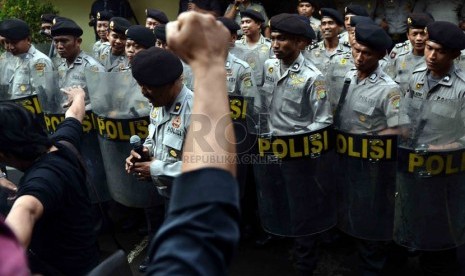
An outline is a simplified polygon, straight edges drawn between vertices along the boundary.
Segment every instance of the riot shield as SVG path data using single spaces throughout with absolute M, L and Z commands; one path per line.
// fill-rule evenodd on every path
M 131 135 L 137 135 L 144 139 L 148 136 L 148 131 L 150 106 L 147 100 L 143 97 L 139 87 L 133 78 L 131 72 L 95 72 L 87 71 L 86 75 L 93 111 L 95 118 L 99 144 L 101 149 L 109 190 L 112 198 L 120 203 L 129 207 L 144 208 L 159 205 L 162 201 L 152 181 L 143 182 L 137 181 L 135 177 L 126 173 L 125 168 L 125 160 L 129 155 L 132 148 L 129 142 Z
M 373 135 L 353 134 L 335 130 L 335 138 L 336 156 L 334 164 L 334 174 L 337 187 L 338 203 L 338 228 L 349 235 L 365 240 L 384 241 L 392 240 L 394 208 L 397 137 L 393 135 Z
M 85 117 L 82 123 L 83 129 L 83 134 L 80 148 L 82 157 L 87 167 L 87 187 L 90 197 L 92 203 L 104 202 L 110 200 L 105 173 L 103 166 L 102 155 L 98 143 L 93 114 L 87 109 Z M 49 134 L 53 134 L 56 130 L 60 122 L 64 121 L 66 110 L 62 107 L 68 97 L 59 89 L 64 87 L 60 86 L 60 79 L 57 71 L 44 73 L 42 84 L 37 89 L 38 97 L 44 112 L 45 129 Z
M 402 134 L 398 150 L 397 189 L 395 204 L 394 241 L 403 246 L 416 249 L 427 250 L 443 250 L 457 247 L 465 243 L 465 188 L 463 184 L 465 180 L 465 150 L 464 146 L 465 132 L 465 105 L 463 99 L 448 100 L 444 99 L 425 100 L 420 98 L 409 98 L 402 99 L 400 121 L 402 125 Z
M 263 76 L 264 69 L 264 64 L 266 60 L 270 58 L 270 48 L 265 45 L 263 45 L 254 49 L 249 49 L 244 46 L 240 45 L 236 45 L 236 46 L 230 49 L 230 53 L 239 58 L 247 62 L 250 66 L 253 72 L 254 77 L 257 85 L 260 86 L 263 84 L 264 80 L 263 81 L 264 75 Z
M 256 150 L 258 156 L 254 162 L 254 172 L 256 180 L 259 215 L 264 230 L 275 235 L 290 237 L 306 236 L 324 231 L 336 225 L 336 212 L 335 191 L 331 179 L 330 165 L 333 153 L 331 149 L 331 131 L 329 126 L 313 131 L 309 131 L 294 135 L 284 136 L 273 135 L 269 122 L 268 114 L 265 112 L 256 117 L 255 125 L 251 124 L 250 131 L 255 132 L 258 138 Z

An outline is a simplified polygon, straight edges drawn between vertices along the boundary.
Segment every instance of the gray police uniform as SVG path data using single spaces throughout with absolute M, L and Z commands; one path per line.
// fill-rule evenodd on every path
M 316 39 L 313 41 L 320 41 L 321 39 L 321 31 L 320 33 L 321 20 L 318 19 L 312 16 L 309 18 L 310 24 L 310 25 L 314 31 L 316 36 Z
M 9 52 L 5 51 L 0 56 L 0 85 L 8 85 L 9 82 L 15 70 L 15 65 L 17 64 L 16 57 Z
M 169 197 L 171 185 L 174 178 L 178 176 L 181 172 L 182 160 L 182 148 L 190 123 L 193 104 L 193 92 L 184 86 L 178 96 L 170 107 L 152 107 L 150 117 L 149 134 L 143 145 L 149 149 L 150 155 L 156 159 L 150 163 L 150 173 L 154 182 L 156 183 L 159 193 L 165 197 Z
M 324 40 L 320 42 L 311 46 L 309 50 L 305 50 L 303 53 L 304 57 L 308 59 L 326 76 L 327 71 L 330 62 L 333 57 L 340 53 L 350 52 L 351 48 L 339 43 L 336 49 L 331 53 L 326 50 Z
M 324 78 L 320 71 L 300 54 L 290 67 L 281 75 L 281 67 L 279 59 L 270 59 L 265 62 L 265 81 L 262 89 L 265 102 L 264 104 L 270 115 L 269 126 L 270 130 L 273 135 L 293 135 L 306 133 L 320 129 L 332 123 L 332 115 Z
M 103 44 L 100 48 L 100 50 L 98 56 L 98 60 L 104 67 L 107 72 L 115 72 L 124 71 L 127 67 L 128 61 L 126 56 L 124 55 L 116 56 L 112 55 L 111 51 L 111 47 L 108 43 L 108 45 Z
M 13 97 L 18 97 L 27 95 L 31 95 L 34 91 L 35 92 L 33 87 L 41 85 L 41 80 L 45 72 L 49 72 L 53 71 L 53 67 L 52 62 L 49 57 L 44 54 L 36 49 L 32 44 L 27 53 L 21 54 L 16 60 L 15 71 L 10 81 L 11 89 Z
M 353 69 L 345 76 L 351 80 L 341 113 L 341 119 L 339 129 L 348 133 L 361 134 L 370 133 L 375 135 L 378 131 L 397 126 L 399 121 L 398 116 L 400 97 L 399 86 L 387 75 L 379 67 L 368 77 L 363 80 L 357 80 L 357 70 Z
M 339 40 L 339 44 L 343 45 L 345 47 L 351 48 L 351 46 L 349 42 L 349 36 L 347 31 L 344 31 L 338 35 Z
M 384 18 L 388 25 L 388 32 L 395 40 L 395 35 L 406 34 L 408 26 L 407 23 L 407 16 L 411 13 L 415 1 L 407 0 L 385 0 L 379 2 L 378 6 L 375 12 L 375 21 L 378 25 Z
M 406 93 L 412 73 L 415 69 L 424 65 L 425 61 L 424 56 L 420 56 L 414 55 L 412 51 L 401 51 L 393 60 L 392 58 L 385 71 L 389 75 L 400 85 L 401 91 L 403 95 Z
M 227 85 L 228 93 L 235 95 L 239 95 L 251 97 L 255 97 L 258 93 L 256 85 L 252 75 L 252 70 L 249 64 L 230 53 L 228 54 L 225 65 L 227 76 Z
M 335 110 L 339 100 L 343 87 L 345 76 L 351 69 L 355 68 L 353 57 L 351 52 L 347 52 L 343 53 L 338 53 L 330 60 L 325 77 L 326 77 L 329 97 L 331 104 L 332 110 Z
M 66 87 L 70 87 L 74 85 L 79 85 L 83 87 L 87 86 L 86 83 L 85 71 L 90 70 L 96 72 L 104 72 L 105 70 L 103 66 L 97 61 L 86 53 L 81 51 L 72 64 L 68 65 L 67 61 L 63 58 L 63 62 L 59 65 L 57 69 L 59 76 L 59 87 L 62 88 Z M 90 102 L 89 96 L 86 88 L 86 104 L 89 104 Z
M 454 23 L 457 26 L 459 22 L 459 17 L 464 17 L 464 14 L 459 15 L 460 9 L 464 4 L 462 0 L 444 0 L 440 1 L 434 0 L 420 0 L 422 1 L 417 1 L 414 7 L 413 12 L 427 12 L 431 14 L 436 21 L 446 21 Z
M 232 48 L 231 51 L 234 55 L 248 63 L 252 69 L 256 84 L 260 87 L 263 83 L 263 67 L 266 60 L 272 58 L 271 44 L 270 40 L 261 35 L 259 41 L 253 46 L 251 47 L 247 44 L 245 36 L 235 42 L 235 47 Z
M 457 67 L 463 69 L 461 70 L 465 70 L 465 50 L 462 50 L 460 55 L 455 61 L 455 63 Z
M 99 40 L 95 42 L 92 48 L 93 57 L 96 59 L 99 59 L 99 54 L 102 47 L 108 47 L 110 46 L 109 42 L 103 42 L 100 40 Z
M 194 78 L 193 74 L 192 69 L 189 64 L 188 64 L 181 60 L 183 68 L 182 81 L 185 86 L 192 91 L 194 91 Z
M 396 44 L 391 51 L 389 55 L 391 61 L 396 59 L 400 54 L 411 52 L 413 49 L 413 48 L 410 41 L 408 40 L 404 41 L 406 42 L 398 43 Z
M 410 98 L 416 98 L 438 102 L 442 101 L 446 103 L 450 100 L 465 99 L 465 72 L 461 69 L 452 66 L 451 70 L 431 88 L 428 83 L 428 72 L 426 65 L 413 71 L 412 78 L 406 96 Z M 456 109 L 452 109 L 451 106 L 446 104 L 442 105 L 439 104 L 431 107 L 431 112 L 422 112 L 422 114 L 427 114 L 428 118 L 424 118 L 427 122 L 423 129 L 418 141 L 419 144 L 446 144 L 458 141 L 459 140 L 463 145 L 465 141 L 463 130 L 463 126 L 459 127 L 454 127 L 454 122 L 457 122 L 455 116 L 462 116 L 461 122 L 465 122 L 465 107 L 458 105 Z M 413 104 L 408 107 L 415 114 L 421 112 L 422 106 Z

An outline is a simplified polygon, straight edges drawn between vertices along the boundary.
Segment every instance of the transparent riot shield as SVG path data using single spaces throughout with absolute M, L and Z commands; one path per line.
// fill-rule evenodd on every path
M 154 184 L 150 181 L 145 182 L 137 181 L 135 177 L 126 173 L 125 168 L 125 160 L 129 155 L 132 148 L 129 142 L 131 135 L 137 135 L 144 139 L 148 136 L 148 131 L 150 106 L 147 100 L 143 97 L 139 87 L 133 78 L 131 72 L 95 72 L 87 71 L 86 75 L 93 111 L 95 118 L 99 144 L 101 149 L 109 190 L 112 198 L 120 203 L 129 207 L 144 208 L 159 205 L 162 200 L 158 193 Z
M 80 149 L 82 157 L 87 167 L 87 187 L 90 197 L 92 203 L 104 202 L 110 200 L 102 158 L 102 154 L 98 145 L 97 134 L 95 127 L 95 119 L 90 109 L 86 110 L 86 114 L 82 123 L 83 129 L 83 135 L 81 141 L 81 145 Z M 46 131 L 50 134 L 54 134 L 58 126 L 65 118 L 66 109 L 63 108 L 63 104 L 67 102 L 67 96 L 59 89 L 67 87 L 60 86 L 60 78 L 57 71 L 44 73 L 42 84 L 37 89 L 37 95 L 43 109 L 45 125 Z M 80 84 L 76 83 L 76 85 L 86 86 L 84 84 Z
M 337 187 L 338 203 L 338 228 L 349 235 L 365 240 L 382 241 L 392 240 L 394 208 L 397 137 L 397 132 L 399 104 L 401 97 L 398 85 L 393 82 L 377 81 L 380 71 L 376 71 L 360 85 L 355 85 L 351 74 L 347 75 L 348 81 L 344 83 L 344 87 L 334 115 L 336 159 L 332 166 Z
M 402 125 L 402 134 L 398 150 L 397 191 L 395 204 L 394 241 L 403 246 L 416 249 L 427 250 L 443 250 L 457 247 L 465 243 L 465 177 L 465 125 L 465 105 L 463 99 L 448 100 L 444 99 L 437 99 L 434 95 L 434 99 L 426 100 L 419 98 L 406 98 L 402 100 L 400 121 Z
M 264 69 L 264 62 L 270 58 L 270 48 L 265 45 L 263 45 L 254 49 L 249 49 L 244 46 L 238 45 L 230 49 L 230 53 L 239 58 L 245 61 L 249 64 L 252 69 L 255 80 L 258 86 L 262 86 L 264 77 L 263 73 Z
M 301 131 L 293 135 L 275 135 L 266 104 L 266 100 L 263 100 L 261 109 L 251 117 L 248 123 L 249 133 L 257 136 L 257 141 L 253 156 L 254 172 L 257 189 L 257 196 L 260 219 L 264 230 L 275 235 L 290 237 L 306 236 L 324 231 L 336 225 L 336 203 L 335 191 L 331 179 L 331 164 L 333 156 L 331 137 L 331 126 L 322 126 L 313 131 Z

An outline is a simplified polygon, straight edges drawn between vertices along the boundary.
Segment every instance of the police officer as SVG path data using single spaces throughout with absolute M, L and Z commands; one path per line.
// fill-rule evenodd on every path
M 51 34 L 53 38 L 53 42 L 57 50 L 57 53 L 63 58 L 61 63 L 57 69 L 59 76 L 59 88 L 66 88 L 76 86 L 86 87 L 85 70 L 90 70 L 96 72 L 104 72 L 104 67 L 96 60 L 81 50 L 80 45 L 81 47 L 83 30 L 75 22 L 70 19 L 63 19 L 54 24 L 51 29 Z M 89 95 L 87 93 L 86 98 L 86 104 L 89 105 L 90 103 Z
M 395 163 L 386 161 L 396 148 L 385 148 L 385 155 L 378 155 L 379 162 L 373 163 L 362 155 L 353 155 L 338 142 L 336 148 L 338 155 L 335 171 L 338 187 L 338 228 L 349 235 L 357 238 L 357 245 L 361 262 L 362 275 L 379 275 L 386 261 L 386 244 L 392 239 L 395 180 Z M 383 135 L 397 134 L 398 116 L 400 97 L 399 86 L 387 75 L 381 69 L 379 63 L 392 42 L 390 38 L 382 28 L 375 24 L 357 24 L 355 31 L 355 42 L 352 46 L 352 53 L 356 67 L 348 72 L 338 103 L 335 113 L 335 127 L 338 131 L 338 141 L 350 141 L 357 145 L 352 147 L 359 149 L 363 148 L 361 140 L 363 136 L 357 136 L 352 134 L 362 134 L 377 135 L 381 145 L 386 145 L 388 140 L 384 141 Z M 397 140 L 395 136 L 390 141 Z
M 101 47 L 98 53 L 98 57 L 96 57 L 99 61 L 105 68 L 106 71 L 111 72 L 117 72 L 125 69 L 127 63 L 127 59 L 124 53 L 126 41 L 126 37 L 125 33 L 127 29 L 131 24 L 127 19 L 120 17 L 113 17 L 110 21 L 108 31 L 108 37 L 109 45 L 105 47 Z
M 314 13 L 317 12 L 318 8 L 318 2 L 313 0 L 299 0 L 298 3 L 297 8 L 297 12 L 299 15 L 307 17 L 309 19 L 309 23 L 316 35 L 315 43 L 321 40 L 322 39 L 321 35 L 320 30 L 321 21 L 313 16 Z
M 5 48 L 12 54 L 17 57 L 13 76 L 9 79 L 11 95 L 16 98 L 19 97 L 33 94 L 35 91 L 33 87 L 39 85 L 39 78 L 43 76 L 44 72 L 51 72 L 53 69 L 52 63 L 49 57 L 36 49 L 31 43 L 30 29 L 26 22 L 19 19 L 5 19 L 0 24 L 0 35 L 5 37 Z
M 115 16 L 110 12 L 108 11 L 99 11 L 96 15 L 95 29 L 97 34 L 99 38 L 94 44 L 92 50 L 94 58 L 95 57 L 97 57 L 101 47 L 107 47 L 109 46 L 108 39 L 109 25 L 110 19 Z
M 53 19 L 57 16 L 54 14 L 42 14 L 40 18 L 41 18 L 41 20 L 40 33 L 46 35 L 50 36 L 51 32 L 51 27 L 53 24 Z
M 406 159 L 398 173 L 398 194 L 396 198 L 396 222 L 394 232 L 394 240 L 403 246 L 422 250 L 419 261 L 425 275 L 455 275 L 457 266 L 457 247 L 465 242 L 463 234 L 465 227 L 463 216 L 463 174 L 453 169 L 456 165 L 455 160 L 461 160 L 465 138 L 464 116 L 465 80 L 465 73 L 454 65 L 454 61 L 465 47 L 465 35 L 456 24 L 444 21 L 436 21 L 425 27 L 428 35 L 424 55 L 427 64 L 413 71 L 406 96 L 402 101 L 401 112 L 405 110 L 401 122 L 406 124 L 406 131 L 403 137 L 407 142 L 404 146 L 411 157 Z M 446 169 L 434 168 L 427 164 L 423 166 L 417 161 L 424 160 L 425 163 L 441 156 L 448 156 L 449 164 Z M 403 168 L 413 165 L 413 170 Z M 416 164 L 412 164 L 411 159 L 417 160 Z M 429 231 L 423 231 L 426 225 Z M 458 209 L 450 209 L 454 205 Z M 418 154 L 419 150 L 424 154 Z
M 434 21 L 427 13 L 411 13 L 407 19 L 408 28 L 407 35 L 408 39 L 406 42 L 396 45 L 389 55 L 390 60 L 386 71 L 400 86 L 403 94 L 405 94 L 413 70 L 418 67 L 424 65 L 424 52 L 427 35 L 424 29 L 430 23 Z M 412 50 L 406 51 L 403 50 L 399 51 L 399 49 L 405 49 L 407 45 L 411 45 Z
M 350 47 L 344 45 L 339 42 L 338 35 L 343 27 L 344 22 L 341 15 L 337 10 L 329 8 L 323 8 L 320 10 L 321 18 L 320 32 L 324 40 L 310 47 L 310 50 L 304 52 L 304 56 L 307 58 L 325 75 L 330 61 L 336 54 L 350 51 Z
M 233 19 L 239 24 L 241 24 L 243 15 L 241 14 L 247 10 L 253 10 L 261 15 L 263 19 L 262 22 L 265 23 L 264 30 L 264 35 L 268 38 L 270 34 L 269 32 L 269 28 L 267 24 L 268 22 L 268 17 L 264 8 L 263 5 L 257 2 L 248 0 L 236 0 L 228 6 L 225 12 L 224 17 L 228 18 Z M 239 35 L 242 35 L 242 32 L 239 32 Z
M 158 25 L 161 24 L 165 24 L 169 22 L 168 18 L 164 12 L 156 9 L 150 9 L 150 8 L 145 10 L 146 16 L 145 27 L 146 27 L 152 30 Z
M 414 4 L 413 12 L 422 13 L 429 13 L 436 20 L 452 22 L 457 26 L 459 22 L 459 19 L 464 17 L 465 9 L 463 9 L 464 4 L 463 1 L 449 0 L 440 1 L 428 0 L 424 0 L 420 1 L 415 1 L 415 6 Z
M 325 180 L 319 177 L 318 173 L 325 173 L 324 168 L 319 166 L 321 158 L 312 159 L 308 154 L 302 159 L 294 159 L 290 153 L 287 157 L 277 153 L 267 154 L 265 149 L 262 153 L 268 157 L 267 162 L 254 165 L 257 187 L 258 204 L 263 227 L 267 232 L 283 236 L 296 237 L 294 251 L 297 270 L 303 275 L 311 275 L 316 266 L 316 238 L 310 235 L 324 231 L 335 225 L 335 210 L 332 199 L 333 193 Z M 274 137 L 296 137 L 291 141 L 298 141 L 300 134 L 315 137 L 321 137 L 325 134 L 310 134 L 315 131 L 319 131 L 332 123 L 332 116 L 324 79 L 320 71 L 309 61 L 304 58 L 300 51 L 300 45 L 308 31 L 308 26 L 294 14 L 280 14 L 270 18 L 272 49 L 277 58 L 267 60 L 264 65 L 265 69 L 264 83 L 262 90 L 264 101 L 263 105 L 267 108 L 267 124 L 261 131 L 259 145 L 271 144 Z M 311 202 L 318 202 L 318 209 L 307 205 Z
M 369 15 L 366 8 L 363 6 L 355 4 L 350 4 L 344 7 L 344 21 L 345 31 L 340 34 L 339 37 L 340 43 L 341 43 L 346 46 L 350 46 L 349 36 L 349 32 L 353 31 L 351 26 L 350 23 L 350 17 L 355 16 L 362 16 L 369 17 Z
M 381 1 L 378 1 L 378 5 L 375 14 L 375 22 L 387 31 L 394 43 L 399 43 L 404 41 L 407 39 L 406 34 L 408 30 L 407 19 L 408 15 L 412 12 L 414 3 L 417 1 L 407 0 L 385 0 Z
M 243 35 L 241 39 L 236 41 L 236 46 L 233 51 L 234 54 L 248 63 L 251 67 L 253 71 L 255 80 L 259 88 L 263 83 L 263 63 L 272 56 L 270 49 L 271 45 L 270 41 L 261 34 L 261 28 L 266 19 L 258 12 L 252 9 L 248 9 L 241 12 L 241 18 L 240 25 L 243 32 Z

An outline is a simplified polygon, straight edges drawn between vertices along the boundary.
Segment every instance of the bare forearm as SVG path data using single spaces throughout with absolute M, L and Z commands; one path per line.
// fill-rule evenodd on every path
M 84 95 L 78 95 L 73 98 L 73 101 L 71 105 L 67 111 L 66 110 L 65 116 L 66 118 L 71 117 L 72 117 L 78 120 L 82 123 L 83 120 L 85 115 L 85 102 Z
M 7 217 L 5 221 L 10 227 L 22 245 L 27 248 L 30 242 L 32 234 L 33 229 L 36 222 L 42 213 L 42 206 L 37 199 L 31 196 L 23 196 L 18 198 L 12 208 Z

